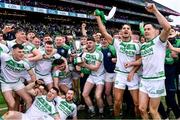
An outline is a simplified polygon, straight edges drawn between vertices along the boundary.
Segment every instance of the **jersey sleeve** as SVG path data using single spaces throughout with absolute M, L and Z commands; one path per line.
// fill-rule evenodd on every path
M 58 115 L 59 114 L 55 106 L 53 106 L 52 109 L 51 113 L 49 115 L 53 117 L 54 119 L 55 115 Z
M 116 51 L 114 47 L 115 46 L 110 45 L 108 46 L 110 51 L 111 51 L 113 57 L 116 57 Z
M 31 52 L 35 50 L 37 50 L 35 46 L 36 45 L 31 44 L 30 46 L 30 50 Z
M 77 115 L 77 108 L 75 104 L 75 108 L 72 114 L 72 117 L 76 117 Z
M 27 71 L 31 69 L 31 67 L 28 61 L 24 60 L 23 63 L 24 61 L 24 66 Z
M 60 54 L 56 53 L 55 55 L 54 53 L 54 58 L 56 59 L 60 59 L 62 56 Z
M 161 46 L 166 47 L 167 43 L 167 40 L 166 42 L 162 42 L 161 38 L 160 40 L 160 35 L 158 35 L 155 39 L 154 37 L 154 42 L 160 44 L 158 45 L 163 45 Z
M 11 42 L 13 41 L 6 41 L 6 45 L 10 50 L 12 47 Z
M 0 52 L 8 53 L 9 52 L 9 48 L 5 45 L 0 43 Z
M 52 77 L 54 78 L 58 78 L 59 76 L 60 71 L 58 70 L 56 70 L 52 72 Z
M 136 55 L 140 55 L 140 44 L 137 43 L 135 46 L 136 48 Z
M 120 43 L 120 40 L 119 39 L 115 39 L 113 38 L 112 44 L 116 49 Z
M 6 61 L 8 58 L 9 60 L 9 54 L 2 52 L 0 52 L 0 59 Z
M 97 61 L 102 62 L 103 60 L 103 55 L 101 51 L 98 51 Z

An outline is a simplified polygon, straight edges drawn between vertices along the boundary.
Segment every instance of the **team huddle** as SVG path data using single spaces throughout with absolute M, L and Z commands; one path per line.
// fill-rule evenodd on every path
M 0 49 L 1 71 L 0 79 L 1 85 L 1 90 L 8 107 L 8 112 L 2 116 L 2 119 L 9 120 L 15 119 L 20 120 L 59 120 L 59 119 L 63 120 L 68 118 L 77 119 L 77 107 L 73 100 L 75 96 L 81 96 L 88 108 L 89 116 L 93 117 L 96 113 L 92 98 L 90 94 L 95 86 L 95 97 L 99 113 L 99 114 L 103 119 L 104 107 L 104 95 L 110 110 L 114 110 L 114 117 L 118 118 L 120 114 L 123 101 L 123 95 L 127 86 L 132 97 L 134 105 L 134 111 L 136 116 L 140 115 L 142 119 L 149 119 L 148 111 L 153 119 L 161 119 L 158 110 L 161 96 L 166 96 L 166 91 L 164 82 L 165 78 L 164 65 L 167 44 L 171 50 L 179 52 L 180 50 L 173 47 L 167 40 L 170 33 L 171 27 L 166 19 L 158 10 L 154 4 L 148 3 L 146 10 L 149 12 L 154 14 L 162 28 L 161 32 L 153 24 L 149 23 L 143 24 L 145 43 L 139 43 L 132 40 L 132 33 L 131 26 L 127 24 L 122 26 L 120 37 L 112 37 L 107 31 L 99 15 L 95 14 L 96 19 L 100 33 L 93 37 L 87 37 L 85 28 L 85 24 L 82 25 L 82 35 L 79 49 L 75 48 L 74 41 L 69 36 L 66 40 L 64 36 L 57 35 L 54 40 L 48 35 L 44 36 L 42 43 L 39 37 L 30 31 L 27 35 L 23 29 L 15 29 L 15 33 L 16 39 L 11 41 L 4 41 L 2 35 L 8 32 L 9 28 L 4 28 L 0 35 Z M 24 104 L 22 108 L 19 107 L 22 100 Z M 78 82 L 80 78 L 80 89 L 79 91 Z M 98 36 L 100 41 L 96 40 Z

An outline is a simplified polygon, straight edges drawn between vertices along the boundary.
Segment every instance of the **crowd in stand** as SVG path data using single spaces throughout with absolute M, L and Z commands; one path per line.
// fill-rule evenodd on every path
M 33 31 L 38 34 L 41 38 L 46 34 L 50 34 L 52 37 L 53 38 L 57 35 L 72 35 L 72 33 L 79 37 L 81 36 L 81 26 L 76 24 L 60 24 L 57 22 L 51 22 L 49 21 L 48 23 L 36 22 L 29 22 L 26 20 L 12 20 L 14 19 L 8 20 L 0 19 L 1 27 L 2 29 L 5 25 L 9 24 L 13 25 L 15 27 L 19 27 L 24 28 L 24 29 L 26 32 L 31 31 Z M 90 25 L 91 26 L 87 26 L 89 36 L 90 34 L 91 36 L 94 32 L 98 32 L 97 27 L 98 26 L 94 26 Z M 6 40 L 11 40 L 15 39 L 15 36 L 13 34 L 9 33 L 6 36 Z M 118 33 L 118 28 L 110 28 L 108 31 L 112 34 Z

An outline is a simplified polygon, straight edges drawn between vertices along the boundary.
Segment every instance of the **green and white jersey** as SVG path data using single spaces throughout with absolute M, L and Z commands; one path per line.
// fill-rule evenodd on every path
M 22 44 L 24 47 L 24 52 L 25 54 L 29 54 L 33 52 L 32 51 L 36 48 L 35 47 L 32 43 L 28 42 Z M 11 52 L 13 46 L 18 43 L 15 41 L 17 40 L 13 40 L 11 41 L 7 41 L 7 46 Z
M 166 51 L 165 64 L 168 65 L 174 65 L 174 63 L 177 63 L 179 59 L 179 55 L 177 58 L 173 58 L 172 55 L 172 53 L 170 49 L 168 48 L 167 47 Z M 171 40 L 173 41 L 170 41 L 173 46 L 179 48 L 180 48 L 180 39 L 178 39 L 174 38 L 174 39 Z
M 99 43 L 96 43 L 96 48 L 102 47 L 103 46 Z
M 62 81 L 66 82 L 69 83 L 73 81 L 71 79 L 72 75 L 72 74 L 70 70 L 66 71 L 55 70 L 54 72 L 53 70 L 53 78 L 59 78 L 61 82 Z M 65 80 L 66 81 L 64 81 L 64 80 Z M 68 81 L 67 82 L 67 80 L 68 80 Z
M 127 74 L 131 71 L 133 67 L 131 67 L 125 68 L 125 63 L 135 61 L 136 59 L 136 55 L 139 55 L 140 53 L 140 47 L 138 43 L 133 42 L 133 40 L 131 40 L 127 42 L 125 42 L 121 40 L 117 39 L 113 39 L 113 45 L 115 48 L 117 56 L 117 60 L 115 70 L 115 72 L 123 73 Z
M 26 115 L 30 117 L 30 119 L 35 120 L 37 120 L 39 118 L 52 118 L 52 120 L 54 120 L 53 117 L 55 114 L 59 114 L 58 113 L 56 109 L 54 103 L 55 105 L 54 101 L 48 101 L 45 95 L 41 95 L 43 96 L 37 96 L 34 101 L 30 108 L 26 111 L 25 115 Z
M 145 80 L 161 80 L 165 79 L 164 65 L 165 59 L 165 55 L 167 42 L 163 43 L 160 39 L 158 35 L 157 37 L 152 40 L 148 42 L 143 43 L 141 47 L 141 53 L 143 68 L 143 74 L 142 78 Z
M 62 56 L 56 53 L 52 56 L 52 57 L 48 59 L 44 59 L 44 58 L 36 62 L 35 67 L 35 73 L 36 73 L 43 76 L 51 74 L 51 70 L 53 61 L 56 59 L 62 58 L 60 57 Z M 42 56 L 43 55 L 46 54 L 45 51 L 41 51 Z
M 77 116 L 77 109 L 76 105 L 72 102 L 67 102 L 66 100 L 59 97 L 58 96 L 55 100 L 57 104 L 56 105 L 57 110 L 60 116 L 60 119 L 62 120 L 66 120 L 66 118 L 70 116 L 75 117 Z
M 101 62 L 101 64 L 98 70 L 96 71 L 91 71 L 91 75 L 95 76 L 99 76 L 105 73 L 105 71 L 103 63 L 103 56 L 102 52 L 96 49 L 95 51 L 91 53 L 89 52 L 84 52 L 82 56 L 82 57 L 88 65 L 89 64 L 95 65 L 97 61 Z
M 8 53 L 9 51 L 9 50 L 7 46 L 1 43 L 0 44 L 0 54 L 1 52 Z
M 30 70 L 31 69 L 29 63 L 24 60 L 18 61 L 14 60 L 12 56 L 10 54 L 2 53 L 0 54 L 1 64 L 1 73 L 0 82 L 9 83 L 15 83 L 19 81 L 19 78 L 24 77 L 24 71 Z
M 16 44 L 17 44 L 16 40 L 11 40 L 13 41 L 6 41 L 6 44 L 10 51 L 12 51 L 12 47 Z
M 34 49 L 36 49 L 36 48 L 32 43 L 28 42 L 22 44 L 24 47 L 24 53 L 27 54 L 31 54 Z

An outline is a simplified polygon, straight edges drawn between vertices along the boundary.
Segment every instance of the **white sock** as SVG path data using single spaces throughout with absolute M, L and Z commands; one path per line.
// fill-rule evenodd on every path
M 103 108 L 99 108 L 99 113 L 103 113 Z
M 94 111 L 94 106 L 89 106 L 89 109 L 94 112 L 95 110 Z

